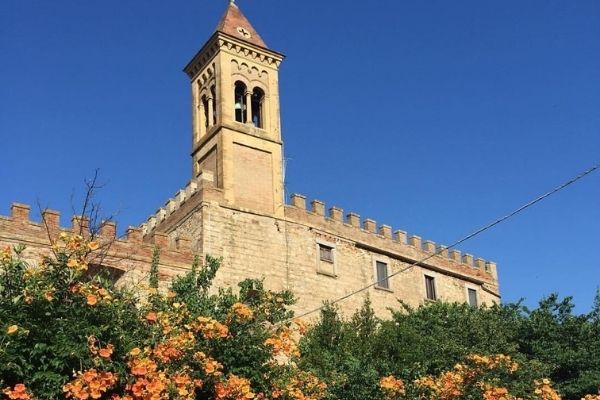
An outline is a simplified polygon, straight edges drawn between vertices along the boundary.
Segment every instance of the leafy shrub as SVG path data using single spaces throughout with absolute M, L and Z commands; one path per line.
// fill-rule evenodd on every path
M 467 305 L 436 302 L 413 308 L 401 304 L 400 310 L 393 311 L 391 320 L 376 319 L 368 301 L 349 321 L 341 319 L 335 307 L 327 306 L 322 310 L 320 319 L 301 341 L 300 366 L 313 372 L 329 385 L 329 399 L 380 399 L 389 396 L 389 390 L 381 392 L 382 378 L 390 378 L 382 386 L 393 387 L 393 382 L 400 381 L 407 398 L 461 399 L 480 398 L 485 395 L 491 398 L 536 398 L 535 389 L 548 396 L 549 381 L 554 382 L 556 389 L 565 399 L 580 400 L 587 393 L 597 393 L 600 389 L 600 299 L 590 314 L 574 315 L 571 298 L 560 300 L 556 294 L 540 301 L 540 307 L 532 311 L 518 304 L 507 304 L 476 308 Z M 471 364 L 479 357 L 495 358 L 500 356 L 509 358 L 519 367 L 509 372 L 505 368 L 476 368 Z M 432 390 L 438 386 L 432 385 L 426 391 L 423 382 L 434 382 L 440 387 L 460 382 L 461 390 L 454 396 Z M 456 365 L 468 368 L 479 379 L 463 381 L 459 372 L 455 369 Z
M 433 303 L 414 309 L 405 306 L 388 321 L 377 319 L 368 302 L 349 320 L 343 320 L 335 307 L 325 306 L 317 323 L 309 328 L 291 318 L 292 293 L 267 291 L 260 280 L 241 281 L 238 291 L 210 288 L 221 261 L 208 256 L 203 266 L 197 258 L 186 275 L 175 278 L 167 289 L 158 289 L 159 250 L 155 251 L 147 285 L 137 289 L 116 288 L 108 278 L 86 274 L 88 254 L 97 250 L 98 244 L 77 235 L 62 234 L 53 247 L 53 256 L 44 258 L 38 265 L 28 265 L 22 258 L 23 247 L 0 249 L 0 396 L 9 399 L 109 399 L 113 400 L 178 399 L 248 400 L 253 399 L 306 400 L 430 399 L 447 400 L 472 399 L 497 400 L 533 399 L 544 400 L 575 399 L 600 400 L 600 395 L 585 395 L 600 390 L 600 298 L 591 314 L 574 315 L 571 300 L 550 296 L 533 312 L 517 304 L 475 308 L 462 304 Z
M 87 256 L 99 246 L 79 236 L 63 234 L 54 247 L 54 256 L 43 259 L 38 266 L 27 265 L 21 258 L 22 248 L 4 249 L 0 255 L 0 384 L 8 398 L 56 399 L 61 398 L 84 399 L 92 398 L 131 399 L 187 399 L 204 398 L 229 399 L 273 398 L 274 392 L 279 399 L 297 398 L 300 394 L 307 399 L 320 399 L 324 392 L 324 385 L 311 374 L 298 370 L 292 361 L 298 353 L 294 338 L 300 326 L 285 322 L 293 315 L 287 308 L 294 300 L 290 292 L 267 292 L 260 281 L 248 280 L 241 283 L 239 293 L 222 289 L 212 295 L 209 289 L 220 262 L 210 256 L 201 269 L 197 259 L 188 274 L 175 279 L 167 291 L 159 292 L 157 279 L 158 251 L 155 255 L 148 285 L 142 292 L 120 289 L 102 277 L 86 278 Z

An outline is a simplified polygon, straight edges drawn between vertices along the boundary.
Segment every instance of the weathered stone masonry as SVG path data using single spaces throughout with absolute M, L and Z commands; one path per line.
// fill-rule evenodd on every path
M 290 204 L 285 206 L 283 218 L 238 207 L 227 203 L 221 189 L 214 187 L 212 174 L 205 173 L 187 187 L 195 188 L 192 196 L 179 206 L 169 199 L 170 210 L 162 209 L 142 227 L 148 236 L 156 232 L 168 232 L 171 241 L 184 234 L 193 237 L 192 246 L 203 254 L 211 254 L 223 257 L 223 266 L 217 277 L 217 284 L 231 286 L 247 277 L 264 278 L 268 287 L 275 289 L 292 289 L 299 299 L 297 310 L 304 311 L 320 306 L 323 300 L 337 298 L 375 281 L 374 260 L 382 260 L 390 266 L 390 274 L 442 249 L 434 243 L 399 231 L 394 232 L 386 225 L 377 226 L 376 222 L 368 219 L 361 222 L 357 214 L 350 212 L 344 220 L 341 208 L 332 207 L 326 217 L 324 204 L 316 199 L 307 210 L 305 198 L 300 195 L 292 195 Z M 495 264 L 457 251 L 442 251 L 422 265 L 390 278 L 389 290 L 372 288 L 339 304 L 345 312 L 351 312 L 361 305 L 367 295 L 372 299 L 375 310 L 381 315 L 385 315 L 387 307 L 397 306 L 397 298 L 416 306 L 426 299 L 424 275 L 434 276 L 438 300 L 464 302 L 467 298 L 467 287 L 476 290 L 480 302 L 489 304 L 499 299 Z M 319 269 L 318 243 L 328 244 L 335 250 L 333 271 Z
M 115 238 L 116 226 L 112 223 L 104 225 L 98 237 L 102 245 L 111 244 L 102 266 L 118 269 L 126 273 L 123 278 L 127 283 L 145 280 L 154 246 L 161 248 L 161 278 L 168 279 L 189 269 L 193 259 L 193 253 L 217 255 L 223 258 L 223 265 L 217 276 L 216 285 L 234 286 L 244 278 L 264 278 L 267 286 L 273 289 L 292 289 L 299 299 L 297 311 L 305 311 L 319 306 L 323 300 L 336 298 L 374 282 L 373 259 L 382 259 L 390 264 L 390 274 L 439 250 L 434 243 L 397 231 L 393 235 L 390 226 L 382 225 L 377 231 L 375 221 L 366 220 L 361 224 L 358 215 L 351 213 L 343 220 L 341 210 L 333 206 L 325 217 L 323 202 L 313 201 L 311 209 L 306 208 L 305 197 L 292 194 L 292 204 L 286 205 L 283 219 L 226 204 L 221 189 L 214 187 L 211 174 L 207 173 L 193 181 L 173 199 L 169 200 L 142 228 L 129 227 L 125 239 Z M 390 290 L 373 288 L 341 303 L 342 309 L 349 312 L 359 307 L 368 294 L 378 314 L 385 315 L 386 308 L 396 306 L 397 298 L 416 306 L 425 300 L 424 274 L 435 276 L 439 300 L 462 302 L 466 300 L 466 287 L 477 289 L 481 302 L 490 303 L 499 299 L 495 264 L 457 251 L 443 252 L 426 263 L 390 279 Z M 46 210 L 43 215 L 46 223 L 29 220 L 29 206 L 13 203 L 11 217 L 0 217 L 0 246 L 23 244 L 27 245 L 26 257 L 33 262 L 50 252 L 50 237 L 57 237 L 60 232 L 78 232 L 82 219 L 73 218 L 71 228 L 60 227 L 58 211 Z M 319 271 L 318 242 L 331 244 L 335 248 L 334 273 Z

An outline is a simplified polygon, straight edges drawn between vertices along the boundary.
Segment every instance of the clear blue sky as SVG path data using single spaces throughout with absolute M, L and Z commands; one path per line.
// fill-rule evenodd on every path
M 241 8 L 271 48 L 287 54 L 280 76 L 288 192 L 297 192 L 437 242 L 448 244 L 600 161 L 600 1 L 562 1 L 340 1 L 237 0 Z M 7 215 L 12 201 L 43 205 L 63 211 L 63 226 L 69 223 L 73 193 L 77 204 L 83 189 L 83 180 L 99 168 L 106 187 L 99 197 L 107 213 L 117 211 L 120 230 L 142 222 L 190 179 L 190 91 L 187 77 L 180 70 L 211 35 L 228 1 L 172 0 L 86 1 L 4 0 L 0 6 L 0 214 Z M 529 306 L 551 291 L 574 296 L 579 311 L 588 311 L 600 281 L 600 171 L 523 214 L 461 246 L 461 250 L 498 262 L 503 300 L 512 302 L 524 296 Z

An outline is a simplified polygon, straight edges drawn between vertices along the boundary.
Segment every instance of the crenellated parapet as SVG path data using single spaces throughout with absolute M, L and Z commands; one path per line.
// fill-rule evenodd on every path
M 179 190 L 160 207 L 155 213 L 148 217 L 145 223 L 141 224 L 139 228 L 144 239 L 146 240 L 158 234 L 168 230 L 169 223 L 179 221 L 184 216 L 200 205 L 203 200 L 222 200 L 222 191 L 214 186 L 214 174 L 209 171 L 202 171 L 197 177 L 189 181 L 185 187 Z
M 393 229 L 391 225 L 379 224 L 374 220 L 367 218 L 363 219 L 356 212 L 349 212 L 344 216 L 344 210 L 335 206 L 331 207 L 326 211 L 326 205 L 321 200 L 313 200 L 307 205 L 306 197 L 300 194 L 292 194 L 290 198 L 290 204 L 286 206 L 286 218 L 321 229 L 325 232 L 356 242 L 357 246 L 394 257 L 409 263 L 416 263 L 427 268 L 441 270 L 463 276 L 473 277 L 483 282 L 497 285 L 497 274 L 496 263 L 454 249 L 450 249 L 431 240 L 425 240 L 415 234 L 409 235 L 405 230 Z
M 147 270 L 155 247 L 159 248 L 161 253 L 160 262 L 164 277 L 170 276 L 189 268 L 193 260 L 191 241 L 188 237 L 177 237 L 171 240 L 167 235 L 158 232 L 145 237 L 140 227 L 129 227 L 121 238 L 117 236 L 117 225 L 111 221 L 103 221 L 96 230 L 90 228 L 90 222 L 86 217 L 76 216 L 71 217 L 70 226 L 61 226 L 61 215 L 59 211 L 47 209 L 42 211 L 40 221 L 33 221 L 30 217 L 31 206 L 14 202 L 11 207 L 10 216 L 0 216 L 0 245 L 5 246 L 22 244 L 26 246 L 26 257 L 33 260 L 51 254 L 52 246 L 61 233 L 79 234 L 85 237 L 91 237 L 99 243 L 100 247 L 97 253 L 91 255 L 100 265 L 126 271 L 133 269 Z
M 158 208 L 156 212 L 148 217 L 147 221 L 140 226 L 141 231 L 144 236 L 152 234 L 157 226 L 161 224 L 165 219 L 177 211 L 197 193 L 198 189 L 198 180 L 192 179 L 184 188 L 177 191 L 174 196 L 168 199 L 162 207 Z

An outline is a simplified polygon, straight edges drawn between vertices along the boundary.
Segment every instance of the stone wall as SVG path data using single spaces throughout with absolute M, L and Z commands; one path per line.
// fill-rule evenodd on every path
M 291 289 L 299 299 L 295 309 L 299 314 L 315 309 L 324 301 L 343 297 L 376 281 L 375 261 L 387 263 L 389 275 L 407 269 L 389 279 L 389 288 L 371 287 L 339 303 L 343 313 L 349 314 L 361 306 L 368 295 L 378 315 L 388 316 L 387 307 L 397 307 L 399 299 L 414 306 L 426 302 L 425 275 L 434 277 L 437 298 L 444 301 L 467 302 L 467 288 L 476 289 L 479 302 L 490 304 L 499 300 L 496 264 L 456 251 L 447 251 L 444 247 L 398 230 L 392 234 L 392 228 L 368 219 L 362 221 L 356 213 L 349 213 L 344 219 L 342 210 L 333 206 L 325 216 L 325 204 L 314 200 L 308 210 L 304 196 L 292 195 L 291 204 L 284 206 L 284 217 L 241 208 L 227 203 L 222 190 L 214 186 L 212 173 L 205 173 L 182 189 L 139 228 L 130 227 L 123 238 L 116 238 L 116 226 L 112 223 L 104 223 L 98 235 L 102 248 L 100 265 L 124 272 L 123 281 L 132 284 L 146 280 L 153 249 L 157 245 L 161 250 L 160 278 L 164 281 L 188 270 L 193 260 L 193 254 L 223 257 L 222 267 L 217 275 L 215 285 L 235 287 L 245 278 L 264 279 L 266 286 L 273 290 Z M 30 221 L 30 206 L 13 204 L 10 217 L 0 216 L 0 246 L 26 244 L 25 256 L 32 264 L 51 252 L 51 238 L 56 238 L 60 232 L 87 232 L 88 221 L 74 216 L 70 228 L 60 227 L 60 213 L 45 209 L 42 222 Z M 320 245 L 332 250 L 332 262 L 322 261 L 319 251 Z M 429 258 L 415 267 L 410 264 Z
M 184 202 L 167 213 L 162 209 L 149 219 L 152 223 L 144 226 L 147 236 L 159 232 L 167 233 L 172 241 L 177 237 L 186 236 L 191 238 L 195 250 L 204 255 L 208 254 L 223 258 L 223 265 L 216 278 L 217 285 L 234 286 L 245 278 L 264 278 L 267 287 L 276 290 L 291 289 L 299 299 L 296 310 L 301 313 L 319 307 L 323 301 L 341 297 L 376 282 L 375 261 L 382 261 L 388 265 L 388 273 L 393 274 L 408 267 L 406 271 L 390 278 L 389 289 L 372 287 L 339 303 L 342 310 L 348 314 L 360 307 L 365 298 L 369 296 L 377 313 L 382 316 L 389 315 L 386 308 L 398 306 L 398 299 L 415 306 L 426 301 L 425 275 L 435 278 L 436 297 L 442 301 L 466 302 L 468 288 L 476 290 L 479 302 L 490 304 L 499 300 L 496 264 L 455 250 L 450 251 L 430 241 L 398 231 L 394 232 L 388 225 L 377 226 L 376 222 L 369 219 L 362 221 L 356 213 L 350 213 L 344 219 L 342 210 L 333 206 L 325 216 L 325 204 L 313 200 L 311 209 L 307 210 L 304 196 L 292 195 L 291 204 L 285 206 L 283 218 L 267 213 L 245 209 L 227 203 L 223 196 L 223 191 L 212 184 L 210 174 L 203 174 L 199 180 L 188 186 L 194 188 Z M 324 264 L 319 255 L 319 244 L 333 249 L 333 263 Z M 427 258 L 417 266 L 410 265 Z

